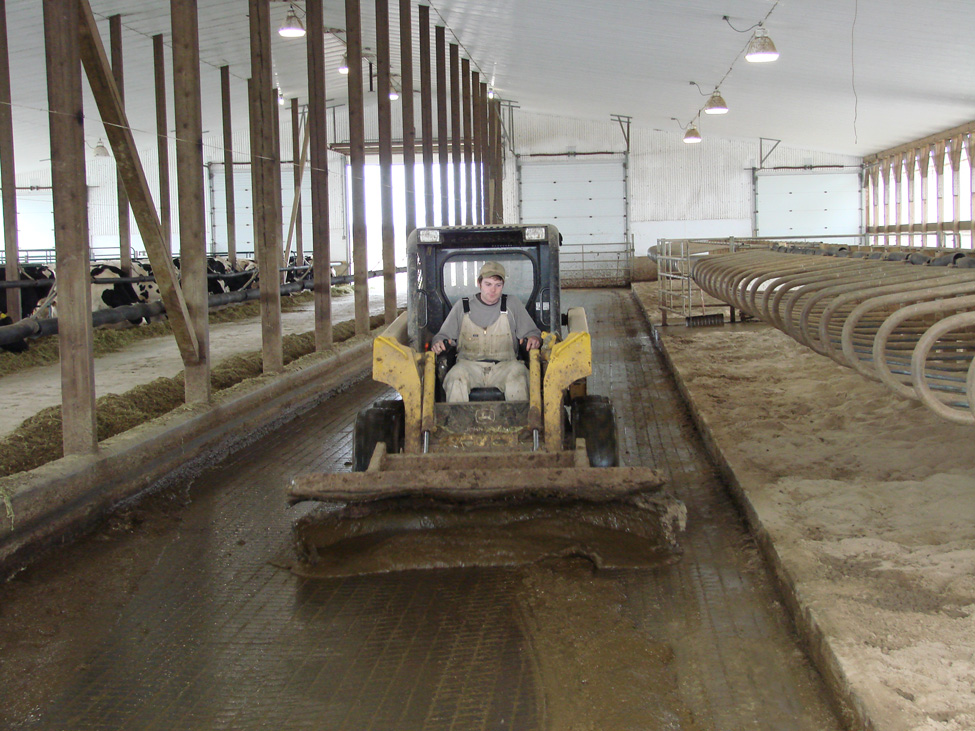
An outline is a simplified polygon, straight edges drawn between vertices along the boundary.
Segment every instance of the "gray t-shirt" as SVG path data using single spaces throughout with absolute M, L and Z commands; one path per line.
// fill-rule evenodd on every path
M 541 332 L 521 301 L 515 297 L 507 296 L 507 310 L 516 354 L 518 349 L 518 341 L 531 336 L 541 338 Z M 494 305 L 488 306 L 482 302 L 479 295 L 469 298 L 471 319 L 474 324 L 482 328 L 487 328 L 495 322 L 500 315 L 500 301 Z M 440 330 L 434 337 L 433 342 L 449 339 L 455 343 L 459 339 L 461 324 L 464 314 L 462 300 L 458 300 L 451 309 Z

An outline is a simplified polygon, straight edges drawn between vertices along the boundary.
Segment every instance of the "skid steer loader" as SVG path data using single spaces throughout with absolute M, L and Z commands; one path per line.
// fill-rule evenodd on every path
M 641 510 L 659 513 L 662 502 L 666 504 L 665 531 L 674 534 L 683 528 L 683 505 L 669 497 L 661 501 L 662 478 L 653 468 L 620 466 L 615 414 L 609 398 L 588 394 L 586 378 L 592 373 L 591 339 L 583 308 L 562 309 L 559 270 L 560 234 L 553 225 L 490 225 L 416 229 L 409 237 L 407 247 L 407 309 L 374 342 L 372 378 L 395 389 L 400 398 L 381 400 L 357 414 L 353 436 L 353 472 L 298 475 L 289 487 L 289 502 L 323 501 L 327 509 L 297 522 L 295 532 L 298 555 L 314 561 L 337 538 L 333 528 L 342 523 L 341 537 L 390 528 L 363 528 L 362 516 L 408 508 L 399 525 L 409 527 L 454 526 L 477 517 L 479 508 L 503 505 L 516 523 L 536 516 L 532 504 L 587 505 L 625 504 L 634 511 L 589 511 L 587 521 L 640 532 Z M 529 371 L 528 401 L 506 401 L 500 389 L 472 388 L 469 403 L 447 403 L 442 380 L 452 364 L 452 352 L 434 354 L 430 344 L 456 301 L 477 291 L 477 274 L 486 260 L 500 263 L 507 273 L 504 292 L 521 300 L 543 334 L 541 349 L 521 352 Z M 439 518 L 415 519 L 417 505 L 439 508 Z

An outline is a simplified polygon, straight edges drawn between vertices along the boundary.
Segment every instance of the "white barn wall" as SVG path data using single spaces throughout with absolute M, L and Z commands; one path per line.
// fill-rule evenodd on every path
M 752 170 L 759 165 L 760 145 L 759 140 L 734 140 L 708 136 L 706 128 L 703 142 L 697 145 L 684 144 L 680 130 L 668 131 L 645 128 L 633 123 L 630 136 L 629 203 L 630 223 L 636 253 L 642 253 L 661 236 L 738 236 L 751 234 L 754 205 Z M 576 120 L 515 110 L 511 133 L 516 154 L 520 156 L 604 152 L 624 152 L 626 145 L 620 125 L 614 121 Z M 765 162 L 765 167 L 796 167 L 834 165 L 859 166 L 862 158 L 792 148 L 780 144 Z M 517 169 L 515 159 L 508 149 L 505 162 L 505 220 L 517 221 L 518 209 Z

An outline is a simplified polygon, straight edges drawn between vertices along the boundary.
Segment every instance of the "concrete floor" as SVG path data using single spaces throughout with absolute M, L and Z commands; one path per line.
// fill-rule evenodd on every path
M 710 461 L 629 291 L 568 292 L 564 300 L 586 306 L 595 343 L 591 391 L 611 396 L 616 404 L 624 463 L 657 466 L 689 510 L 680 560 L 640 570 L 598 572 L 569 559 L 518 569 L 458 569 L 408 572 L 341 579 L 303 579 L 277 567 L 295 514 L 283 501 L 287 483 L 298 471 L 348 469 L 352 420 L 357 410 L 383 395 L 381 387 L 363 381 L 178 488 L 121 511 L 93 537 L 52 554 L 0 588 L 0 639 L 2 646 L 0 725 L 5 728 L 60 729 L 444 728 L 755 729 L 826 731 L 843 728 L 821 680 L 806 658 L 761 557 Z

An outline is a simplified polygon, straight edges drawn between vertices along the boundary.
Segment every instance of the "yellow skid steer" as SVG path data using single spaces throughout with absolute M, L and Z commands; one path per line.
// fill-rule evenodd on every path
M 353 437 L 353 472 L 297 475 L 288 496 L 292 504 L 310 500 L 326 503 L 325 512 L 310 515 L 296 524 L 296 544 L 301 557 L 314 560 L 335 541 L 372 530 L 389 530 L 389 522 L 370 530 L 348 519 L 408 509 L 398 524 L 413 528 L 452 526 L 477 518 L 478 509 L 503 507 L 515 523 L 536 517 L 535 504 L 588 506 L 583 521 L 602 528 L 641 532 L 639 522 L 653 523 L 645 529 L 659 537 L 661 511 L 665 514 L 663 531 L 672 545 L 684 521 L 684 505 L 660 492 L 664 481 L 653 468 L 620 466 L 615 414 L 609 398 L 588 394 L 585 381 L 592 371 L 591 341 L 585 310 L 572 307 L 562 314 L 559 272 L 560 233 L 552 225 L 492 225 L 417 229 L 409 236 L 407 310 L 374 341 L 372 378 L 394 389 L 400 398 L 381 400 L 357 414 Z M 430 344 L 456 301 L 477 290 L 477 274 L 487 261 L 499 262 L 507 273 L 504 292 L 520 299 L 542 332 L 542 348 L 522 352 L 529 374 L 528 401 L 506 401 L 498 388 L 472 388 L 469 403 L 447 403 L 442 381 L 451 364 L 451 353 L 434 354 Z M 437 518 L 415 519 L 417 506 L 438 508 L 443 514 Z

